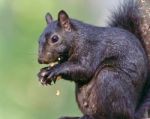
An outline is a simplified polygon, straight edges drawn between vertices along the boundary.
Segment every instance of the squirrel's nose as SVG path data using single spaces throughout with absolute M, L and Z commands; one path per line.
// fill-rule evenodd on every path
M 41 64 L 48 64 L 48 60 L 42 58 L 38 58 L 38 63 Z

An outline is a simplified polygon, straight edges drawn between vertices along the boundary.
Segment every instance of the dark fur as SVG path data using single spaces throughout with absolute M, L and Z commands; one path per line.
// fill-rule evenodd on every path
M 110 21 L 108 22 L 109 26 L 113 27 L 117 27 L 125 29 L 131 32 L 136 35 L 139 40 L 140 40 L 143 45 L 144 45 L 143 39 L 142 36 L 141 27 L 142 19 L 141 14 L 139 10 L 139 3 L 138 5 L 137 1 L 133 0 L 128 0 L 124 1 L 123 5 L 122 5 L 118 8 L 117 9 L 114 13 L 114 10 L 111 17 L 110 16 Z
M 143 13 L 142 15 L 140 9 L 140 6 L 141 8 L 139 0 L 138 2 L 135 0 L 126 0 L 125 2 L 124 0 L 124 5 L 121 5 L 114 13 L 113 11 L 111 18 L 110 16 L 110 21 L 108 23 L 109 26 L 112 27 L 117 27 L 125 29 L 136 35 L 135 36 L 139 39 L 139 40 L 143 46 L 147 55 L 148 55 L 145 44 L 144 40 L 146 41 L 143 36 L 141 28 L 143 20 Z M 136 117 L 140 117 L 139 114 L 143 114 L 146 109 L 150 109 L 150 68 L 148 72 L 147 80 L 144 87 L 141 98 L 139 102 L 139 105 L 137 107 L 137 111 L 139 108 L 138 114 L 137 112 Z
M 51 68 L 45 68 L 40 71 L 39 77 L 43 84 L 51 84 L 51 80 L 55 81 L 57 76 L 61 75 L 64 79 L 74 81 L 76 85 L 76 98 L 78 105 L 84 116 L 80 118 L 78 117 L 70 118 L 72 117 L 64 117 L 60 119 L 139 119 L 143 117 L 144 111 L 146 106 L 149 106 L 150 100 L 149 87 L 149 77 L 148 68 L 149 64 L 147 55 L 145 51 L 140 32 L 139 22 L 140 18 L 136 13 L 137 8 L 136 3 L 132 1 L 133 4 L 125 3 L 119 12 L 115 13 L 112 22 L 110 22 L 110 27 L 98 27 L 83 23 L 77 20 L 70 19 L 68 15 L 64 11 L 60 11 L 58 15 L 58 21 L 52 21 L 50 20 L 48 25 L 42 34 L 40 38 L 39 45 L 39 63 L 49 63 L 57 60 L 58 56 L 62 58 L 59 64 Z M 60 37 L 57 43 L 51 43 L 51 39 L 54 34 Z M 46 72 L 44 76 L 41 73 Z M 130 17 L 134 14 L 134 17 Z

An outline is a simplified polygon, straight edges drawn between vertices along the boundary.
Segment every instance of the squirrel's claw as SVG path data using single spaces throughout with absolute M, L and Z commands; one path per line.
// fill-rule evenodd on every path
M 55 85 L 56 81 L 57 77 L 55 77 L 52 79 Z
M 50 67 L 44 67 L 46 68 L 42 68 L 38 74 L 39 80 L 42 85 L 49 85 L 47 84 L 52 85 L 52 81 L 54 85 L 56 82 L 57 77 L 54 71 L 49 68 Z

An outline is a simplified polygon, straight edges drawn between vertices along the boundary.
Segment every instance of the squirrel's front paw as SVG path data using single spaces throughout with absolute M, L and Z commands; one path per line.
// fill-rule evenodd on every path
M 55 71 L 48 67 L 44 67 L 46 68 L 42 68 L 38 74 L 39 80 L 42 85 L 47 85 L 47 84 L 51 85 L 52 84 L 52 80 L 55 84 L 57 77 Z

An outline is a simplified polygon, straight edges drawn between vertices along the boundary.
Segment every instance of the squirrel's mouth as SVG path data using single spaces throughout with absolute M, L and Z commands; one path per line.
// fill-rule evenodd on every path
M 41 60 L 41 64 L 47 64 L 52 67 L 53 66 L 58 65 L 56 64 L 61 64 L 67 61 L 68 59 L 68 55 L 66 54 L 58 54 L 60 55 L 56 58 L 54 59 L 56 60 L 53 60 L 49 59 L 48 61 L 44 61 L 42 62 Z
M 49 63 L 50 66 L 52 67 L 58 64 L 61 64 L 68 60 L 68 59 L 69 58 L 60 56 L 54 61 Z
M 61 63 L 61 58 L 59 56 L 56 61 L 52 62 L 49 63 L 50 67 L 52 67 L 56 65 Z

